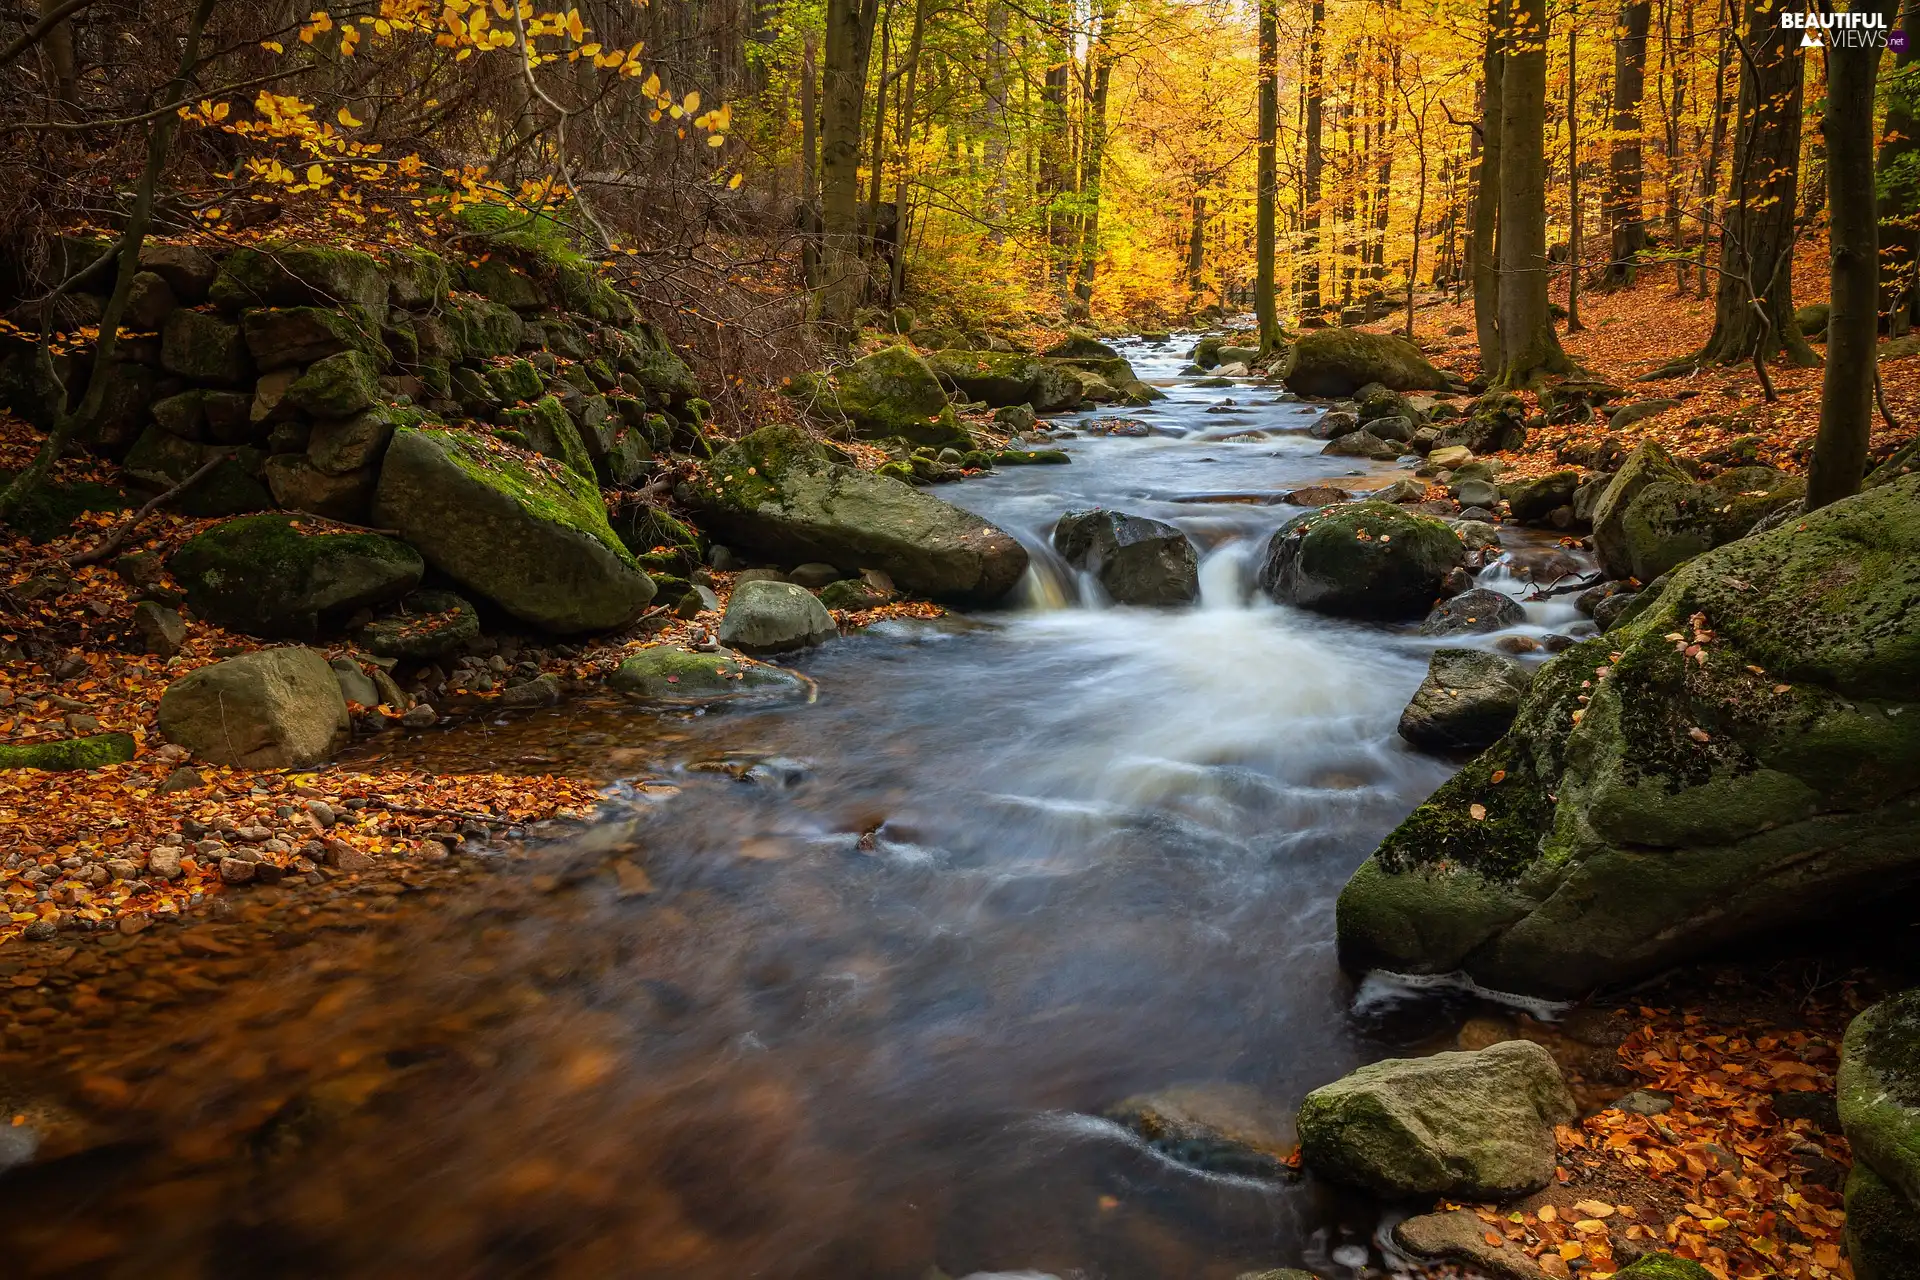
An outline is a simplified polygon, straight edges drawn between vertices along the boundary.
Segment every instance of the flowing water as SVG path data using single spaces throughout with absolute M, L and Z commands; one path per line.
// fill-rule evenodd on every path
M 1149 425 L 1150 436 L 1077 435 L 1070 466 L 1018 468 L 939 491 L 1022 537 L 1035 555 L 1019 606 L 930 624 L 887 623 L 794 660 L 819 686 L 811 705 L 695 714 L 589 705 L 412 741 L 430 767 L 494 767 L 531 744 L 613 782 L 595 827 L 398 930 L 345 938 L 216 1011 L 219 1030 L 185 1031 L 141 1056 L 143 1136 L 19 1188 L 0 1218 L 18 1259 L 54 1258 L 56 1233 L 92 1230 L 101 1241 L 77 1254 L 88 1275 L 368 1277 L 902 1277 L 1032 1272 L 1132 1280 L 1305 1264 L 1328 1276 L 1377 1264 L 1378 1209 L 1314 1184 L 1212 1174 L 1170 1160 L 1099 1115 L 1120 1098 L 1173 1085 L 1242 1086 L 1288 1117 L 1305 1092 L 1359 1064 L 1447 1033 L 1459 1003 L 1341 976 L 1333 952 L 1333 899 L 1355 865 L 1453 766 L 1409 750 L 1393 730 L 1436 642 L 1255 601 L 1250 587 L 1269 533 L 1298 510 L 1281 497 L 1308 483 L 1374 488 L 1401 472 L 1324 456 L 1305 430 L 1320 412 L 1261 384 L 1205 389 L 1177 376 L 1173 346 L 1126 352 L 1172 398 L 1148 409 L 1100 413 Z M 1045 548 L 1060 513 L 1095 504 L 1173 522 L 1202 549 L 1202 601 L 1181 611 L 1111 607 Z M 1481 580 L 1520 593 L 1558 548 L 1518 542 Z M 653 891 L 620 897 L 605 869 L 617 857 L 644 866 Z M 1570 605 L 1528 604 L 1532 634 L 1573 627 Z

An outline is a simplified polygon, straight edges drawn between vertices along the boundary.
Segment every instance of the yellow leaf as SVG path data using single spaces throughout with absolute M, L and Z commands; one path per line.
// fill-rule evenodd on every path
M 284 52 L 284 46 L 278 41 L 267 40 L 261 42 L 261 47 L 271 52 L 279 54 Z
M 326 174 L 320 165 L 312 164 L 306 172 L 306 181 L 312 185 L 321 185 L 327 182 Z
M 726 140 L 723 136 L 717 134 L 709 137 L 707 140 L 709 147 L 720 147 L 724 145 Z
M 1472 819 L 1476 821 L 1484 820 L 1487 812 L 1486 808 L 1480 804 L 1476 803 L 1470 806 L 1469 812 Z
M 700 105 L 701 98 L 697 91 L 691 91 L 685 97 L 681 105 L 684 112 L 690 114 L 696 112 Z
M 641 93 L 650 98 L 657 97 L 660 91 L 661 85 L 660 78 L 656 72 L 648 75 L 641 88 Z
M 743 173 L 737 173 L 732 176 L 727 185 L 729 189 L 735 189 L 739 188 L 743 180 Z
M 344 126 L 356 128 L 362 126 L 363 122 L 353 116 L 349 108 L 342 106 L 337 113 L 337 120 Z

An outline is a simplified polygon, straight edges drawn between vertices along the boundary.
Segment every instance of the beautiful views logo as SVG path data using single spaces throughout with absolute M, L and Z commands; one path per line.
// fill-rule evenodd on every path
M 1801 47 L 1826 46 L 1848 48 L 1893 46 L 1895 53 L 1904 51 L 1905 32 L 1893 33 L 1900 37 L 1897 43 L 1891 41 L 1886 15 L 1875 12 L 1788 12 L 1778 15 L 1782 29 L 1801 31 Z

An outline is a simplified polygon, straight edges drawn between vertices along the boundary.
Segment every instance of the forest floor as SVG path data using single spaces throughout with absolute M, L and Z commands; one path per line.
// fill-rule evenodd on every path
M 1820 368 L 1796 368 L 1775 362 L 1768 369 L 1778 399 L 1769 404 L 1751 363 L 1712 367 L 1681 377 L 1640 383 L 1641 376 L 1701 348 L 1713 328 L 1713 302 L 1677 293 L 1671 268 L 1650 268 L 1634 286 L 1613 292 L 1583 292 L 1578 303 L 1583 330 L 1568 334 L 1564 320 L 1556 323 L 1563 349 L 1593 377 L 1624 389 L 1627 395 L 1607 407 L 1657 398 L 1677 399 L 1679 404 L 1628 426 L 1619 433 L 1628 447 L 1651 438 L 1679 457 L 1700 458 L 1748 436 L 1760 436 L 1759 461 L 1789 472 L 1802 473 L 1818 427 L 1823 373 Z M 1415 340 L 1436 366 L 1469 380 L 1480 373 L 1471 297 L 1416 307 Z M 1881 372 L 1887 405 L 1897 427 L 1877 416 L 1869 456 L 1880 460 L 1920 432 L 1920 352 L 1918 343 L 1904 342 L 1882 357 Z M 1530 438 L 1527 450 L 1502 456 L 1518 474 L 1539 474 L 1561 467 L 1560 450 L 1599 439 L 1607 430 L 1604 409 L 1591 423 L 1549 427 Z M 1809 237 L 1796 248 L 1795 276 L 1802 281 L 1825 278 L 1827 253 L 1825 239 Z M 1365 327 L 1385 333 L 1404 328 L 1404 311 Z M 1565 304 L 1565 288 L 1556 288 L 1555 301 Z

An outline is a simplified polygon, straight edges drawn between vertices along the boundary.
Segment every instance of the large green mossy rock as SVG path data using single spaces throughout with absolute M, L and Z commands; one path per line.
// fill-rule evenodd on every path
M 970 350 L 945 350 L 934 353 L 926 361 L 937 377 L 972 399 L 996 408 L 1024 404 L 1043 414 L 1073 407 L 1081 400 L 1079 382 L 1048 361 L 1029 354 Z
M 368 254 L 353 250 L 291 243 L 274 243 L 234 250 L 224 258 L 208 295 L 214 304 L 231 313 L 254 307 L 317 307 L 349 310 L 362 331 L 376 333 L 387 309 L 388 283 L 377 262 Z
M 341 688 L 323 653 L 296 647 L 262 650 L 199 668 L 166 688 L 158 706 L 158 726 L 167 739 L 211 764 L 254 769 L 302 769 L 323 762 L 348 741 L 352 724 Z
M 379 265 L 388 282 L 388 300 L 393 307 L 414 311 L 426 310 L 437 307 L 445 301 L 450 285 L 451 272 L 446 260 L 434 252 L 418 249 L 392 249 Z
M 396 530 L 438 570 L 522 620 L 560 635 L 622 628 L 636 620 L 654 594 L 654 585 L 611 529 L 596 484 L 561 463 L 516 452 L 467 430 L 409 427 L 397 431 L 385 454 L 373 512 L 378 525 Z
M 928 362 L 903 344 L 868 355 L 836 373 L 833 380 L 837 407 L 851 420 L 859 434 L 867 438 L 901 438 L 923 446 L 972 448 L 971 436 L 958 424 L 946 395 Z
M 461 355 L 474 360 L 511 355 L 518 351 L 525 337 L 526 326 L 519 314 L 510 308 L 483 298 L 456 296 L 449 299 L 440 319 Z
M 365 608 L 376 608 L 401 598 L 418 585 L 426 567 L 419 553 L 402 541 L 376 534 L 327 532 L 322 528 L 306 529 L 298 517 L 270 513 L 226 521 L 185 542 L 169 559 L 169 570 L 187 592 L 194 611 L 223 627 L 263 637 L 309 639 Z
M 1845 500 L 1689 560 L 1637 617 L 1545 664 L 1534 678 L 1512 730 L 1440 788 L 1384 841 L 1341 894 L 1337 915 L 1341 958 L 1349 968 L 1433 974 L 1461 970 L 1492 989 L 1567 997 L 1640 977 L 1726 944 L 1763 939 L 1862 899 L 1879 899 L 1920 875 L 1920 475 Z
M 1688 559 L 1746 535 L 1762 519 L 1804 500 L 1805 481 L 1761 466 L 1730 469 L 1704 483 L 1697 483 L 1654 441 L 1646 441 L 1631 454 L 1602 493 L 1594 509 L 1594 548 L 1608 577 L 1649 582 Z
M 134 760 L 137 750 L 135 739 L 127 733 L 113 732 L 54 741 L 23 744 L 0 744 L 0 769 L 33 769 L 49 771 L 72 771 L 93 769 Z
M 28 492 L 0 524 L 24 534 L 35 543 L 47 542 L 69 533 L 74 521 L 87 512 L 120 511 L 136 505 L 123 490 L 89 481 L 70 482 L 46 482 Z M 0 490 L 12 481 L 17 472 L 0 468 Z
M 851 576 L 868 567 L 884 570 L 902 589 L 957 603 L 990 603 L 1005 595 L 1026 571 L 1029 556 L 1018 541 L 1003 531 L 904 482 L 848 466 L 796 428 L 768 427 L 743 438 L 715 457 L 682 491 L 684 499 L 701 511 L 703 528 L 712 537 L 787 565 L 823 561 Z
M 1837 1079 L 1839 1117 L 1856 1162 L 1846 1186 L 1847 1252 L 1859 1280 L 1905 1280 L 1920 1273 L 1920 988 L 1884 1000 L 1856 1016 L 1844 1037 Z
M 1277 601 L 1344 616 L 1384 619 L 1424 617 L 1432 607 L 1448 571 L 1464 563 L 1465 547 L 1446 523 L 1390 503 L 1358 502 L 1331 505 L 1292 519 L 1271 536 L 1259 584 Z
M 1303 1164 L 1320 1176 L 1391 1198 L 1439 1195 L 1468 1200 L 1503 1199 L 1536 1191 L 1553 1180 L 1556 1151 L 1554 1126 L 1574 1118 L 1575 1105 L 1551 1053 L 1530 1041 L 1504 1041 L 1475 1052 L 1445 1052 L 1423 1058 L 1383 1060 L 1306 1095 L 1297 1122 Z
M 1369 383 L 1378 383 L 1394 391 L 1443 390 L 1448 387 L 1447 378 L 1432 366 L 1411 342 L 1399 337 L 1345 328 L 1327 328 L 1305 331 L 1292 346 L 1282 379 L 1288 389 L 1300 395 L 1331 398 L 1350 396 Z
M 235 387 L 251 380 L 252 368 L 247 348 L 239 327 L 214 315 L 182 309 L 169 314 L 162 331 L 161 366 L 166 372 L 198 382 Z

